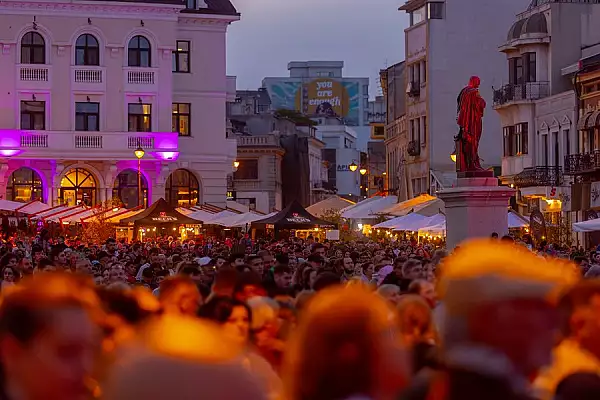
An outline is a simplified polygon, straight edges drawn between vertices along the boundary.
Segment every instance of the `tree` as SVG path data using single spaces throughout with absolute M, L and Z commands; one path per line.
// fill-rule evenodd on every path
M 340 232 L 340 241 L 351 241 L 359 239 L 359 234 L 351 230 L 347 220 L 341 217 L 341 210 L 337 209 L 328 209 L 321 213 L 318 217 L 326 221 L 337 224 Z
M 106 222 L 106 220 L 103 216 L 108 212 L 116 208 L 121 207 L 122 204 L 119 199 L 112 199 L 102 203 L 97 209 L 98 216 L 90 218 L 84 223 L 82 224 L 81 233 L 82 241 L 89 243 L 103 243 L 108 239 L 116 236 L 115 226 Z

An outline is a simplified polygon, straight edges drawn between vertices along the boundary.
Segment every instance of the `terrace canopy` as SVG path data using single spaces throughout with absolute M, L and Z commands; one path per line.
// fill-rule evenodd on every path
M 259 227 L 269 225 L 273 225 L 276 231 L 279 230 L 302 230 L 318 228 L 333 229 L 337 229 L 337 224 L 317 218 L 308 212 L 298 201 L 294 200 L 293 202 L 281 211 L 269 217 L 252 222 L 252 227 Z
M 179 212 L 173 207 L 168 204 L 163 198 L 161 198 L 144 211 L 127 218 L 121 219 L 121 223 L 126 224 L 133 223 L 137 226 L 141 226 L 172 225 L 198 225 L 199 221 L 184 215 Z

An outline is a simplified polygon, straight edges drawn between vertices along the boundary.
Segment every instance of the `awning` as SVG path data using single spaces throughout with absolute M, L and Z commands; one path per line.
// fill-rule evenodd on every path
M 387 196 L 385 197 L 377 196 L 358 203 L 348 208 L 344 209 L 341 216 L 347 219 L 374 219 L 378 218 L 378 214 L 384 210 L 397 203 L 397 196 Z
M 600 116 L 600 110 L 595 110 L 597 111 L 593 111 L 587 120 L 586 126 L 588 129 L 593 128 L 597 126 L 599 126 L 599 122 L 600 122 L 598 117 Z
M 579 118 L 577 125 L 577 130 L 583 130 L 587 129 L 587 121 L 593 112 L 587 112 Z
M 24 205 L 24 203 L 0 199 L 0 211 L 14 211 L 20 207 Z
M 393 205 L 381 211 L 380 214 L 385 215 L 401 216 L 409 214 L 411 212 L 418 212 L 421 214 L 427 214 L 421 210 L 430 209 L 432 211 L 427 213 L 430 215 L 438 214 L 440 208 L 443 208 L 443 201 L 433 196 L 427 194 L 423 194 L 413 198 Z
M 16 209 L 15 211 L 26 214 L 32 214 L 47 210 L 51 207 L 46 204 L 36 200 L 22 205 L 22 206 Z
M 512 210 L 510 210 L 508 214 L 508 228 L 521 228 L 528 227 L 529 225 L 529 221 L 527 221 L 527 219 L 516 212 Z
M 589 232 L 600 231 L 600 218 L 598 219 L 594 219 L 581 222 L 573 223 L 573 231 L 578 232 Z
M 356 204 L 356 203 L 338 196 L 334 195 L 312 205 L 306 208 L 307 211 L 313 215 L 320 217 L 327 213 L 329 211 L 333 211 L 337 212 L 341 210 L 345 209 Z

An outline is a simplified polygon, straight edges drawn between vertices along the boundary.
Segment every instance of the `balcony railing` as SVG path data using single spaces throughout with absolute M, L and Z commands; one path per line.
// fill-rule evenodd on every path
M 538 100 L 549 96 L 550 92 L 549 82 L 546 81 L 542 82 L 531 82 L 520 84 L 509 84 L 505 85 L 499 89 L 495 89 L 493 95 L 493 102 L 494 106 L 499 106 L 513 102 Z
M 409 88 L 408 92 L 407 92 L 410 97 L 419 97 L 420 95 L 420 82 L 411 82 Z
M 20 81 L 25 82 L 49 82 L 49 67 L 44 65 L 21 65 L 19 68 L 19 77 Z
M 596 170 L 600 169 L 600 150 L 595 150 L 589 153 L 585 153 L 573 154 L 565 156 L 565 175 L 574 175 L 587 173 L 596 171 Z
M 419 141 L 418 141 L 413 140 L 408 143 L 407 151 L 410 156 L 419 156 L 420 154 L 420 149 L 421 147 Z
M 38 131 L 0 130 L 0 150 L 21 150 L 21 154 L 25 157 L 68 157 L 79 157 L 83 159 L 105 159 L 108 153 L 113 159 L 126 160 L 134 159 L 134 150 L 141 146 L 149 156 L 153 156 L 160 159 L 171 160 L 176 158 L 179 152 L 178 133 L 166 132 L 94 132 L 72 131 Z
M 136 70 L 128 70 L 127 73 L 127 82 L 130 84 L 142 84 L 147 85 L 155 83 L 155 75 L 154 71 Z
M 262 135 L 260 136 L 241 136 L 237 137 L 237 143 L 239 147 L 245 146 L 250 147 L 273 146 L 280 147 L 279 141 L 277 137 L 273 135 Z
M 539 186 L 560 186 L 563 181 L 562 170 L 560 166 L 536 166 L 538 167 L 526 168 L 520 173 L 515 176 L 514 181 L 516 186 L 521 188 Z
M 94 83 L 98 84 L 103 82 L 103 69 L 100 67 L 74 67 L 73 72 L 73 78 L 75 83 Z

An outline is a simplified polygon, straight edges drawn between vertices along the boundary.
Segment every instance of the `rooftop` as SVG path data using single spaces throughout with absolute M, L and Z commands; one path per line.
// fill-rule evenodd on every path
M 233 5 L 230 0 L 195 0 L 198 9 L 192 9 L 186 8 L 181 12 L 192 13 L 222 15 L 239 15 L 236 9 Z M 177 5 L 186 6 L 188 2 L 185 0 L 93 0 L 91 1 L 108 2 L 141 3 Z
M 531 10 L 537 7 L 545 4 L 554 3 L 569 3 L 590 4 L 600 4 L 600 0 L 532 0 L 527 10 Z
M 511 27 L 508 33 L 507 38 L 508 41 L 519 39 L 522 36 L 526 35 L 539 33 L 540 34 L 547 34 L 548 32 L 547 21 L 545 15 L 542 13 L 536 13 L 524 18 L 516 21 Z

